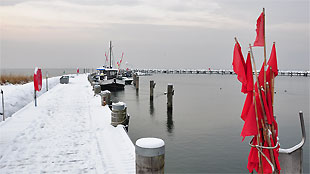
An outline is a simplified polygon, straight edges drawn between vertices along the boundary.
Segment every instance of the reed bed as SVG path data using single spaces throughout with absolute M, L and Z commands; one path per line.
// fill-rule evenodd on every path
M 13 75 L 9 74 L 11 75 L 1 75 L 0 78 L 0 83 L 1 85 L 6 84 L 23 84 L 33 81 L 33 76 L 19 75 Z

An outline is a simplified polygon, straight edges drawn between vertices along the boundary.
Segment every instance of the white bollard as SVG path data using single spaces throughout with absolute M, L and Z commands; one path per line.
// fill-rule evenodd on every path
M 164 173 L 165 157 L 165 143 L 162 139 L 156 138 L 141 138 L 136 141 L 135 151 L 136 153 L 136 173 L 142 174 L 153 173 Z

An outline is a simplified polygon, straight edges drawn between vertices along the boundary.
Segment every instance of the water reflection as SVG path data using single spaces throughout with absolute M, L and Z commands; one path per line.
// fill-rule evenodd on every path
M 116 103 L 120 101 L 121 99 L 121 97 L 122 99 L 124 95 L 124 91 L 112 91 L 111 94 L 111 99 L 113 103 Z
M 154 104 L 153 100 L 150 100 L 150 107 L 149 111 L 151 116 L 154 116 Z
M 173 116 L 173 112 L 172 108 L 167 108 L 167 130 L 169 133 L 173 133 L 174 127 Z

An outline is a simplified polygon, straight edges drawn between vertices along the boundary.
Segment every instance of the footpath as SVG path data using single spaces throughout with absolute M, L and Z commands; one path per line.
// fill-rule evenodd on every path
M 135 173 L 135 148 L 122 126 L 114 127 L 110 125 L 111 121 L 111 111 L 107 106 L 103 107 L 100 102 L 100 96 L 94 96 L 92 88 L 87 80 L 87 75 L 79 75 L 74 78 L 70 78 L 69 84 L 59 84 L 38 98 L 38 106 L 34 108 L 34 102 L 30 103 L 16 113 L 11 117 L 5 121 L 0 123 L 0 173 L 86 173 Z

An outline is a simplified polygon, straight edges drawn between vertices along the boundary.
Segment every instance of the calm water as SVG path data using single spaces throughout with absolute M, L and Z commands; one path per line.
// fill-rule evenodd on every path
M 227 75 L 194 75 L 156 74 L 152 76 L 140 77 L 140 89 L 138 93 L 133 86 L 126 86 L 125 91 L 117 92 L 112 94 L 114 101 L 124 101 L 127 105 L 130 116 L 129 136 L 133 142 L 142 137 L 155 137 L 162 138 L 166 144 L 166 162 L 165 171 L 168 173 L 247 173 L 247 157 L 250 149 L 248 145 L 249 137 L 242 143 L 240 135 L 243 124 L 240 115 L 244 101 L 246 96 L 240 92 L 240 85 L 235 76 Z M 306 130 L 307 135 L 309 136 L 309 78 L 301 77 L 276 77 L 275 112 L 279 126 L 279 135 L 282 148 L 289 148 L 300 142 L 301 136 L 300 126 L 298 114 L 300 110 L 304 111 Z M 175 91 L 173 112 L 167 112 L 165 91 L 168 83 L 173 83 Z M 309 173 L 309 137 L 304 148 L 304 173 Z M 149 80 L 153 80 L 156 82 L 154 103 L 151 103 L 149 99 Z

